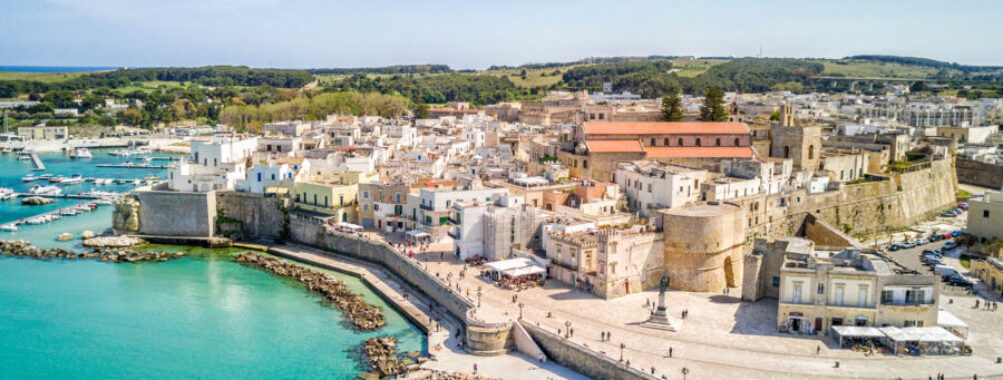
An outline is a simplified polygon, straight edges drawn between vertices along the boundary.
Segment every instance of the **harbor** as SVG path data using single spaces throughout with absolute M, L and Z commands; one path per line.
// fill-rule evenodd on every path
M 96 165 L 97 167 L 118 168 L 123 168 L 146 169 L 165 169 L 169 167 L 169 165 L 142 164 L 129 163 L 123 164 L 102 164 Z
M 42 171 L 46 170 L 46 167 L 42 161 L 39 157 L 37 153 L 33 152 L 31 154 L 30 152 L 30 157 L 36 167 L 33 171 Z

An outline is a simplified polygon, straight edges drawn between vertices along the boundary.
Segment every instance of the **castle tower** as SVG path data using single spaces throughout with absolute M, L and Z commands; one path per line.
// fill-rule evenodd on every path
M 726 287 L 741 287 L 743 271 L 742 249 L 745 235 L 744 228 L 744 213 L 741 207 L 730 204 L 709 203 L 688 207 L 663 210 L 664 267 L 670 278 L 669 287 L 680 290 L 703 292 L 720 292 Z
M 808 170 L 817 169 L 822 147 L 821 138 L 821 127 L 813 125 L 797 126 L 794 118 L 795 110 L 793 106 L 785 104 L 781 108 L 780 124 L 773 127 L 770 157 L 792 159 L 794 169 L 799 171 Z

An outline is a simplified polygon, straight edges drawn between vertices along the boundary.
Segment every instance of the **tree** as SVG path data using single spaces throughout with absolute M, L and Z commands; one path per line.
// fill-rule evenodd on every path
M 915 81 L 915 82 L 911 84 L 909 88 L 910 92 L 917 93 L 922 92 L 927 90 L 927 88 L 924 82 L 922 81 Z
M 522 71 L 521 69 L 520 75 L 521 79 L 525 80 L 526 78 L 527 80 L 527 70 L 523 69 Z
M 661 120 L 673 122 L 674 121 L 680 121 L 683 119 L 682 104 L 681 99 L 678 94 L 674 92 L 671 92 L 662 98 L 661 115 Z
M 97 108 L 103 106 L 105 102 L 104 98 L 100 96 L 96 95 L 88 95 L 82 99 L 79 109 L 81 112 Z
M 428 105 L 419 97 L 414 101 L 413 106 L 414 119 L 429 119 Z
M 133 126 L 137 126 L 141 124 L 143 120 L 143 113 L 134 107 L 131 107 L 121 112 L 120 119 L 125 123 Z
M 725 107 L 723 99 L 724 95 L 720 88 L 715 86 L 708 89 L 705 94 L 704 102 L 700 109 L 700 121 L 726 121 L 728 118 L 728 114 Z
M 775 111 L 770 115 L 769 120 L 774 121 L 779 121 L 781 115 L 779 110 Z

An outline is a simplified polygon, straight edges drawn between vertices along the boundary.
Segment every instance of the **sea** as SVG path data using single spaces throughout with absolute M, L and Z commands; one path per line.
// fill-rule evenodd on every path
M 89 66 L 0 66 L 0 72 L 17 72 L 40 73 L 66 73 L 85 72 L 100 71 L 115 70 L 117 67 Z
M 357 277 L 329 271 L 372 304 L 382 307 L 388 325 L 374 332 L 356 332 L 347 325 L 341 313 L 295 282 L 234 263 L 235 250 L 153 245 L 143 249 L 187 252 L 184 258 L 163 263 L 117 264 L 93 261 L 37 260 L 0 256 L 0 368 L 0 379 L 175 379 L 182 378 L 219 379 L 331 378 L 352 379 L 364 370 L 358 348 L 365 339 L 377 336 L 395 336 L 402 352 L 428 350 L 424 334 Z M 32 161 L 19 161 L 14 154 L 0 155 L 0 185 L 21 192 L 35 184 L 20 181 L 27 174 L 81 175 L 85 177 L 134 179 L 152 176 L 166 177 L 166 169 L 100 168 L 97 164 L 126 162 L 137 159 L 109 155 L 108 150 L 96 149 L 92 159 L 72 159 L 61 153 L 38 154 L 48 170 L 35 173 Z M 25 239 L 40 247 L 83 250 L 78 236 L 87 229 L 98 233 L 110 229 L 112 206 L 99 206 L 97 210 L 39 225 L 22 225 L 18 232 L 0 232 L 0 239 Z M 47 206 L 22 206 L 19 201 L 0 201 L 0 224 L 77 204 L 80 200 L 59 200 Z M 88 183 L 64 186 L 63 193 L 85 192 L 91 189 L 122 192 L 132 189 L 132 183 L 101 186 Z M 55 238 L 66 231 L 77 238 L 63 243 Z

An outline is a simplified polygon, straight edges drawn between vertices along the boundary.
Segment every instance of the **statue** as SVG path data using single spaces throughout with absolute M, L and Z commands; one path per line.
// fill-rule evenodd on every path
M 670 278 L 667 274 L 663 274 L 660 280 L 659 285 L 660 292 L 659 293 L 657 302 L 653 311 L 649 319 L 641 324 L 642 326 L 657 329 L 672 331 L 677 331 L 678 327 L 673 325 L 666 312 L 666 292 L 669 286 Z
M 668 275 L 667 274 L 663 274 L 660 281 L 660 294 L 664 294 L 667 290 L 669 285 L 670 279 Z

